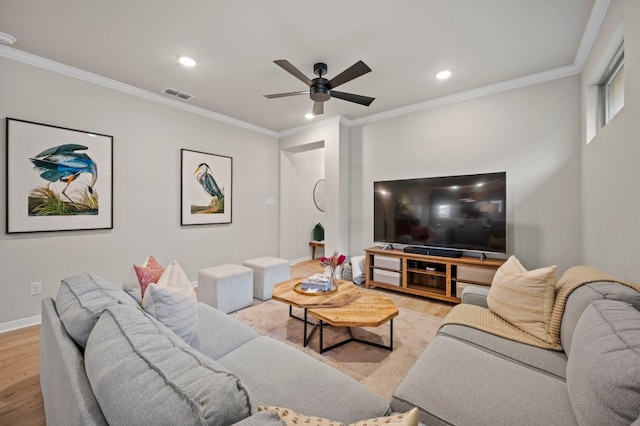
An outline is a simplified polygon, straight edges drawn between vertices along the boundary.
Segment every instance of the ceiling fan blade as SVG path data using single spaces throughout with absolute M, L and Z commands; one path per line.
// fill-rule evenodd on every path
M 331 90 L 330 92 L 331 96 L 340 99 L 356 103 L 363 105 L 368 106 L 375 100 L 375 98 L 354 94 L 342 92 Z
M 307 77 L 299 70 L 294 66 L 286 60 L 275 60 L 274 63 L 275 63 L 303 82 L 308 86 L 311 86 L 312 81 Z
M 291 92 L 275 94 L 263 95 L 265 97 L 269 99 L 284 97 L 300 95 L 305 94 L 309 94 L 309 90 L 306 91 L 292 92 Z
M 371 71 L 371 69 L 361 60 L 356 63 L 347 69 L 330 80 L 327 84 L 330 89 L 338 86 L 354 79 Z
M 321 115 L 322 115 L 324 111 L 323 108 L 324 103 L 322 102 L 317 102 L 317 100 L 314 104 L 312 113 L 313 113 L 314 116 Z

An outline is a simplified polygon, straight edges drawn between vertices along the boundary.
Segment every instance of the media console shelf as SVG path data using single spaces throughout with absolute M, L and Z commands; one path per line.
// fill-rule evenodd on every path
M 461 303 L 460 294 L 463 287 L 469 284 L 477 284 L 490 286 L 496 270 L 503 264 L 505 260 L 469 257 L 452 258 L 408 253 L 401 250 L 389 249 L 383 250 L 379 247 L 374 247 L 365 250 L 366 256 L 366 275 L 365 288 L 378 287 L 454 303 Z

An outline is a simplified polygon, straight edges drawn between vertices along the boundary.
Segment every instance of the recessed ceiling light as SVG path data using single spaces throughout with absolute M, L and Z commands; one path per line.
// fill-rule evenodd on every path
M 452 71 L 448 70 L 443 70 L 439 72 L 434 76 L 438 79 L 441 80 L 449 79 L 448 78 L 452 75 Z
M 310 113 L 306 113 L 305 116 L 306 119 L 309 120 L 313 119 L 315 116 L 314 114 Z
M 178 56 L 178 61 L 183 65 L 187 67 L 193 67 L 197 64 L 196 60 L 190 57 L 186 56 Z

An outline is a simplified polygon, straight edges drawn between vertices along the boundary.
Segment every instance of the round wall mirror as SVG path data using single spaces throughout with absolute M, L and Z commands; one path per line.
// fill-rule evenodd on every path
M 313 191 L 313 198 L 315 206 L 322 212 L 325 212 L 325 179 L 321 179 L 316 182 Z

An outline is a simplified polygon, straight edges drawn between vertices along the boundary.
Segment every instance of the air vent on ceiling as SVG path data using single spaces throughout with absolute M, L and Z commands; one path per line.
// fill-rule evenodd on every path
M 194 96 L 190 94 L 168 87 L 163 90 L 163 93 L 173 96 L 177 97 L 184 100 L 189 100 L 193 98 Z

